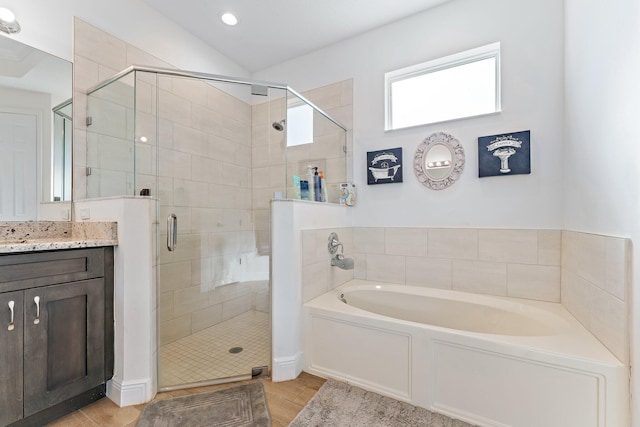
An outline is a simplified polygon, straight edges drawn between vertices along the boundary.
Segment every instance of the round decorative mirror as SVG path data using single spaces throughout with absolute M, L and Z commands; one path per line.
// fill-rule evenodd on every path
M 436 190 L 441 190 L 446 188 L 453 184 L 459 177 L 463 171 L 465 160 L 464 149 L 457 139 L 450 135 L 442 132 L 438 132 L 431 135 L 424 140 L 417 148 L 414 157 L 414 172 L 421 183 L 430 188 Z

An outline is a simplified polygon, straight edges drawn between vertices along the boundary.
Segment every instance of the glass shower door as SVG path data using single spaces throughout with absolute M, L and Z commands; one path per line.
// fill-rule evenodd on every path
M 76 175 L 81 198 L 151 196 L 156 202 L 154 276 L 157 325 L 158 386 L 162 390 L 243 379 L 269 372 L 271 358 L 270 295 L 271 218 L 270 207 L 272 197 L 294 197 L 293 176 L 302 177 L 312 164 L 324 173 L 327 202 L 337 203 L 338 183 L 346 181 L 345 166 L 349 142 L 344 128 L 290 88 L 277 84 L 267 87 L 231 78 L 173 70 L 142 67 L 119 74 L 92 90 L 88 98 L 86 162 L 78 161 L 76 166 L 86 167 L 86 174 Z M 292 110 L 305 112 L 305 138 L 294 138 L 295 115 Z M 321 91 L 311 94 L 322 99 L 328 92 Z
M 80 183 L 86 179 L 86 194 L 80 193 L 81 198 L 98 198 L 128 195 L 133 195 L 135 175 L 135 144 L 132 126 L 135 114 L 136 95 L 135 78 L 134 73 L 130 73 L 93 92 L 87 99 L 87 111 L 86 176 L 76 176 Z
M 268 373 L 271 355 L 269 256 L 261 231 L 264 227 L 254 209 L 254 194 L 252 174 L 252 139 L 262 128 L 253 118 L 251 86 L 162 75 L 157 75 L 157 80 L 145 82 L 155 94 L 157 110 L 148 112 L 156 117 L 155 128 L 147 131 L 157 133 L 157 179 L 154 190 L 158 197 L 157 270 L 159 309 L 159 389 L 165 389 L 238 380 Z

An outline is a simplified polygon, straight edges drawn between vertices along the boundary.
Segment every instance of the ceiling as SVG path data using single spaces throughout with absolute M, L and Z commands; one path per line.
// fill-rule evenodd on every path
M 71 63 L 7 37 L 0 36 L 0 87 L 8 87 L 16 89 L 52 94 L 53 103 L 56 104 L 71 97 L 72 89 L 72 67 Z
M 179 0 L 143 0 L 148 4 L 216 49 L 250 72 L 258 71 L 338 42 L 438 5 L 449 0 Z M 239 24 L 233 27 L 225 26 L 218 17 L 224 12 L 232 12 L 239 18 Z

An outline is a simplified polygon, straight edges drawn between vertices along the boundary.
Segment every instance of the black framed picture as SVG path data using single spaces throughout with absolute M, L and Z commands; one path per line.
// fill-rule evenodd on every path
M 403 181 L 402 159 L 402 147 L 377 151 L 367 152 L 367 181 L 368 185 L 394 183 L 398 183 Z
M 479 177 L 500 176 L 506 175 L 527 174 L 531 174 L 530 155 L 530 130 L 480 137 L 478 139 L 478 149 Z

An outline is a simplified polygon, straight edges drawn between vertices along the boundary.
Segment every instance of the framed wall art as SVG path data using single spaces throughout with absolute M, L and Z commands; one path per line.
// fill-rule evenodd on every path
M 402 158 L 402 147 L 377 151 L 367 152 L 367 183 L 370 185 L 377 184 L 398 183 L 403 181 Z
M 499 176 L 531 173 L 530 156 L 530 130 L 480 137 L 478 139 L 478 149 L 479 177 Z

